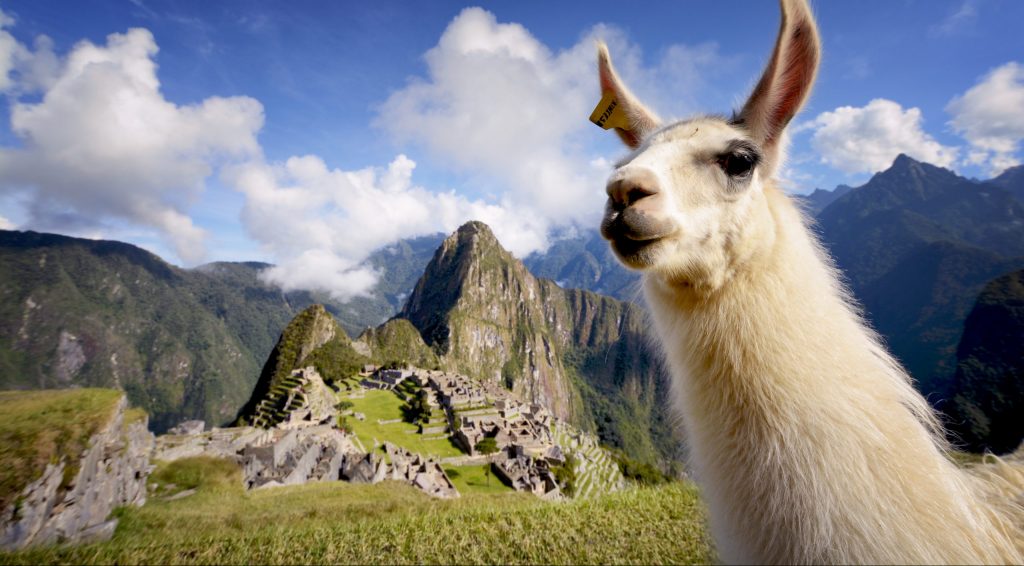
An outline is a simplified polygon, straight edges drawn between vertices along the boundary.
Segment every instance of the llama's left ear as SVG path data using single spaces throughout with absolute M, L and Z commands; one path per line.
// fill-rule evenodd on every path
M 765 151 L 765 162 L 769 169 L 775 169 L 781 151 L 780 140 L 787 125 L 803 105 L 809 94 L 815 79 L 821 52 L 818 31 L 807 0 L 781 0 L 782 20 L 779 35 L 771 58 L 763 74 L 736 120 L 746 128 Z
M 603 42 L 598 42 L 598 61 L 600 84 L 603 97 L 591 120 L 605 129 L 613 127 L 624 143 L 631 148 L 637 148 L 646 136 L 660 127 L 661 119 L 636 99 L 615 72 L 607 47 Z

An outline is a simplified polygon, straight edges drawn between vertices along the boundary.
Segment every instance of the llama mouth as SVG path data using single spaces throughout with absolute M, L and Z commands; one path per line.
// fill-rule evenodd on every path
M 628 240 L 638 244 L 663 238 L 673 231 L 669 223 L 657 220 L 646 214 L 629 209 L 623 211 L 607 210 L 599 228 L 602 236 L 609 241 Z
M 622 262 L 629 267 L 636 268 L 641 268 L 653 263 L 652 250 L 664 239 L 661 237 L 643 240 L 635 240 L 628 237 L 620 236 L 621 237 L 609 238 L 609 242 L 616 255 Z

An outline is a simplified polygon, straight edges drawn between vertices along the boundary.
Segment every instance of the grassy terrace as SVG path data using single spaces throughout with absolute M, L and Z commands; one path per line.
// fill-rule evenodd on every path
M 0 554 L 0 563 L 172 564 L 257 563 L 291 564 L 310 563 L 681 563 L 704 563 L 715 560 L 705 536 L 703 513 L 695 489 L 685 484 L 633 490 L 584 501 L 551 503 L 523 494 L 469 495 L 453 501 L 434 500 L 405 485 L 387 483 L 370 486 L 335 482 L 248 492 L 242 490 L 236 466 L 225 461 L 197 458 L 173 463 L 156 472 L 161 481 L 199 487 L 198 494 L 176 501 L 151 500 L 144 507 L 121 510 L 121 522 L 112 541 L 87 546 L 46 548 L 13 554 Z
M 483 465 L 471 465 L 467 466 L 444 466 L 444 470 L 456 487 L 461 495 L 488 494 L 505 494 L 516 493 L 513 489 L 503 483 L 492 471 L 489 480 L 485 474 Z
M 389 421 L 402 418 L 402 400 L 392 392 L 379 390 L 370 390 L 365 392 L 365 397 L 349 399 L 353 404 L 353 410 L 365 414 L 366 418 L 363 422 L 351 417 L 347 419 L 354 433 L 369 451 L 377 441 L 381 446 L 387 441 L 426 456 L 435 456 L 440 458 L 463 455 L 462 451 L 447 438 L 438 439 L 418 434 L 416 425 L 402 421 L 388 424 L 378 424 L 379 420 Z
M 47 463 L 57 463 L 60 454 L 75 459 L 85 450 L 89 438 L 107 424 L 122 393 L 106 389 L 74 389 L 70 390 L 0 391 L 0 452 L 3 464 L 0 468 L 0 509 L 5 509 L 26 485 L 40 477 Z M 68 459 L 65 478 L 70 480 L 78 466 L 76 461 Z M 132 418 L 140 418 L 133 411 Z

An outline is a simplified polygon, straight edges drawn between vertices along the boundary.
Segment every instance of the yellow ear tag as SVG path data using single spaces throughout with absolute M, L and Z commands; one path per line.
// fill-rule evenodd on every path
M 600 102 L 590 116 L 590 121 L 606 130 L 614 127 L 629 131 L 629 123 L 625 113 L 618 101 L 614 92 L 609 90 L 604 92 Z

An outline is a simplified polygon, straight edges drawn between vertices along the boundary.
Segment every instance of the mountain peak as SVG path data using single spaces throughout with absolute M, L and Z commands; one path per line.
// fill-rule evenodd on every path
M 489 226 L 479 221 L 471 221 L 464 224 L 444 240 L 425 270 L 399 316 L 409 319 L 421 332 L 428 343 L 436 342 L 438 338 L 433 336 L 438 321 L 434 315 L 439 310 L 452 309 L 462 295 L 463 283 L 468 280 L 474 280 L 474 286 L 483 273 L 497 270 L 507 274 L 515 271 L 516 259 L 500 245 Z
M 907 167 L 918 164 L 922 163 L 916 160 L 904 153 L 900 153 L 895 159 L 891 167 L 894 168 L 901 167 L 899 168 Z
M 907 188 L 914 188 L 914 192 L 921 192 L 923 185 L 947 184 L 957 184 L 967 181 L 954 172 L 948 169 L 917 160 L 901 152 L 894 160 L 892 165 L 887 169 L 876 173 L 863 187 L 880 183 L 895 188 L 899 187 L 901 191 Z
M 456 230 L 455 234 L 460 235 L 465 235 L 480 234 L 494 238 L 493 232 L 487 224 L 478 220 L 472 220 L 466 222 Z
M 474 220 L 465 223 L 449 236 L 444 242 L 439 252 L 445 251 L 452 252 L 459 248 L 473 248 L 481 246 L 489 249 L 497 247 L 503 252 L 508 253 L 501 247 L 500 243 L 489 226 L 483 222 Z

